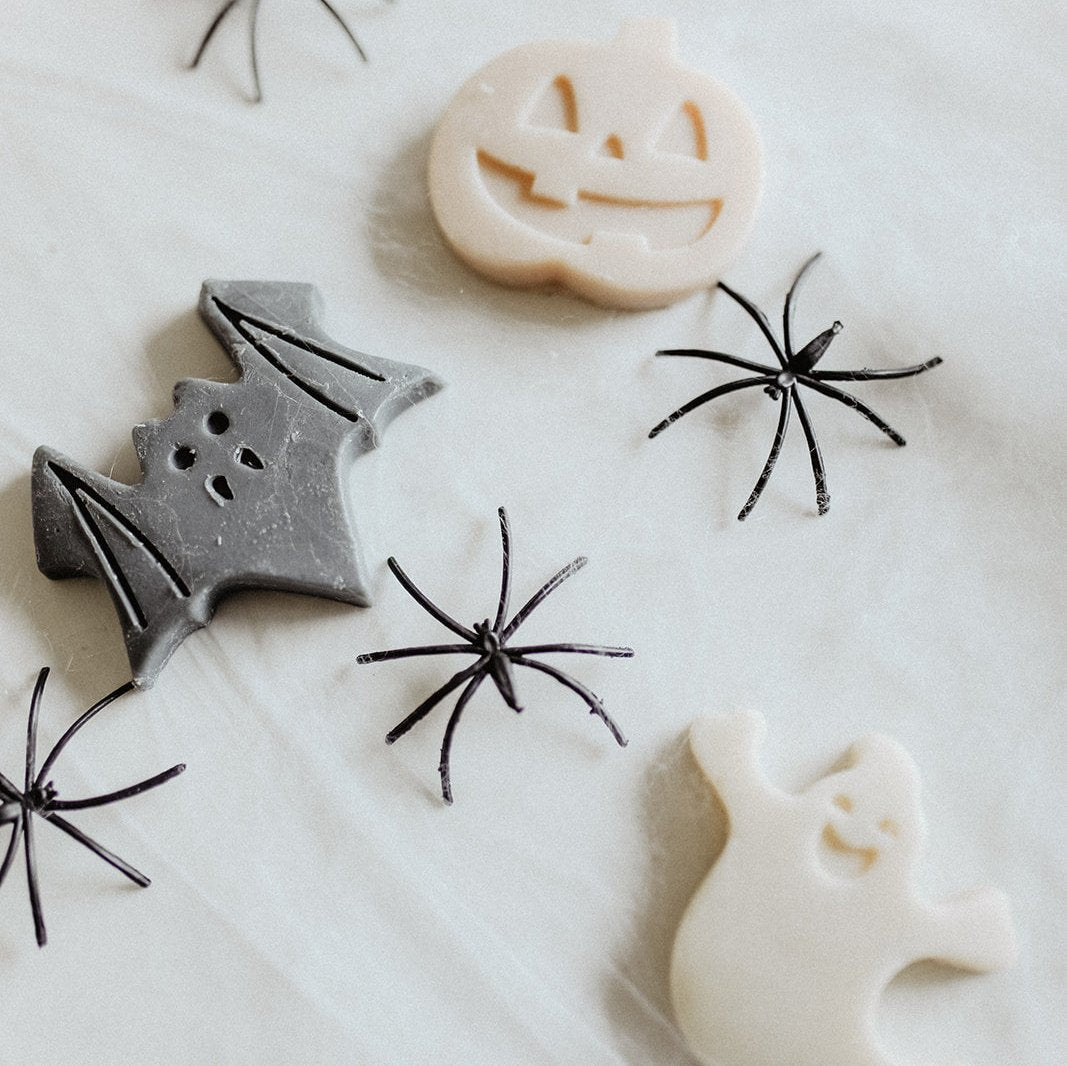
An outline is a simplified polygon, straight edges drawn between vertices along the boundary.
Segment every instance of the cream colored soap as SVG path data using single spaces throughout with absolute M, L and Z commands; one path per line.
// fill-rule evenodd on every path
M 700 288 L 712 286 L 744 240 L 755 214 L 761 182 L 760 146 L 753 121 L 741 101 L 716 80 L 677 61 L 674 23 L 665 19 L 631 19 L 610 42 L 546 41 L 521 46 L 493 60 L 459 90 L 441 119 L 432 143 L 429 167 L 429 193 L 438 223 L 455 252 L 475 269 L 500 282 L 523 287 L 557 281 L 596 303 L 619 308 L 662 307 Z
M 880 1046 L 874 1025 L 880 995 L 896 973 L 920 959 L 935 959 L 966 970 L 984 972 L 1009 967 L 1016 955 L 1016 942 L 1007 899 L 997 889 L 983 888 L 935 905 L 918 898 L 913 879 L 925 837 L 917 768 L 894 740 L 873 733 L 853 744 L 840 767 L 798 795 L 781 792 L 766 780 L 757 761 L 766 726 L 762 715 L 746 713 L 727 718 L 703 718 L 691 728 L 691 749 L 728 812 L 729 836 L 725 849 L 689 905 L 676 936 L 671 967 L 671 995 L 679 1025 L 699 1059 L 709 1066 L 892 1066 L 892 1059 Z

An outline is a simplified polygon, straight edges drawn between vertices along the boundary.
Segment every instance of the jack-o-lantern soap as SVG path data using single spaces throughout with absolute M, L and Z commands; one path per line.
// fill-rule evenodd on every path
M 442 117 L 432 143 L 429 167 L 430 196 L 438 223 L 455 252 L 475 269 L 497 281 L 518 287 L 556 282 L 597 303 L 618 308 L 658 308 L 714 283 L 744 240 L 756 211 L 761 181 L 760 143 L 750 114 L 730 90 L 711 77 L 683 66 L 676 58 L 675 24 L 665 19 L 627 20 L 609 42 L 547 41 L 521 46 L 493 60 L 461 88 Z

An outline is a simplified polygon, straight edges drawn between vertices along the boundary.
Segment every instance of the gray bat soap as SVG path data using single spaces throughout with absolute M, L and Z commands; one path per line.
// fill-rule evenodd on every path
M 427 370 L 354 352 L 336 343 L 318 326 L 322 300 L 314 286 L 288 283 L 206 281 L 201 292 L 200 313 L 241 372 L 235 384 L 190 378 L 175 385 L 173 415 L 134 427 L 133 438 L 143 475 L 141 483 L 128 485 L 87 470 L 48 447 L 40 447 L 34 455 L 32 486 L 34 531 L 38 566 L 49 577 L 97 576 L 107 584 L 120 618 L 135 682 L 148 688 L 185 636 L 208 623 L 221 596 L 237 588 L 267 588 L 317 595 L 364 607 L 371 602 L 354 526 L 355 510 L 345 483 L 350 460 L 377 445 L 381 431 L 397 414 L 437 391 L 441 383 Z

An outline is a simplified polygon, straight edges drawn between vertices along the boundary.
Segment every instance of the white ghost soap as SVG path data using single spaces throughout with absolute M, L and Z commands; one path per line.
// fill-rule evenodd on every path
M 854 743 L 840 766 L 800 794 L 788 794 L 769 784 L 758 764 L 758 751 L 767 727 L 761 715 L 746 713 L 727 718 L 702 718 L 691 727 L 691 749 L 727 811 L 730 831 L 725 849 L 690 902 L 676 935 L 671 966 L 671 996 L 679 1025 L 700 1061 L 711 1066 L 893 1066 L 876 1035 L 875 1020 L 879 997 L 895 975 L 913 962 L 931 958 L 969 971 L 986 972 L 1008 967 L 1016 956 L 1016 940 L 1006 897 L 994 888 L 983 888 L 934 905 L 918 898 L 913 878 L 925 837 L 916 765 L 896 741 L 874 733 Z
M 619 308 L 660 307 L 714 283 L 747 236 L 758 202 L 761 179 L 760 143 L 750 113 L 724 84 L 677 61 L 674 23 L 665 19 L 631 19 L 609 42 L 547 41 L 523 45 L 491 61 L 459 90 L 441 119 L 433 139 L 429 165 L 430 199 L 441 230 L 457 254 L 475 269 L 499 282 L 522 287 L 557 281 L 596 303 Z

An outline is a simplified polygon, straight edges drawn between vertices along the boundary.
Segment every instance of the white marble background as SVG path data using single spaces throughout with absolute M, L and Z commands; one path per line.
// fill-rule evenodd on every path
M 156 879 L 141 893 L 47 826 L 37 835 L 50 946 L 35 948 L 21 867 L 0 890 L 0 1061 L 49 1063 L 692 1064 L 670 1021 L 666 979 L 671 937 L 683 907 L 720 845 L 723 829 L 683 745 L 693 715 L 752 705 L 771 720 L 767 765 L 784 784 L 803 785 L 857 735 L 876 728 L 897 735 L 921 765 L 931 834 L 921 887 L 934 897 L 994 880 L 1014 898 L 1023 956 L 1011 973 L 971 979 L 920 966 L 892 986 L 879 1020 L 886 1042 L 906 1061 L 1052 1065 L 1065 1046 L 1064 403 L 1064 14 L 1058 4 L 821 2 L 513 4 L 340 1 L 372 58 L 364 68 L 314 0 L 265 0 L 260 13 L 265 103 L 249 106 L 244 14 L 223 27 L 198 73 L 183 71 L 217 1 L 4 2 L 0 15 L 0 769 L 19 773 L 27 699 L 38 666 L 53 665 L 41 744 L 128 673 L 116 619 L 101 585 L 45 580 L 34 567 L 28 496 L 29 457 L 45 441 L 94 468 L 136 478 L 129 428 L 169 411 L 171 385 L 182 376 L 226 377 L 231 368 L 194 312 L 204 276 L 304 279 L 322 287 L 330 332 L 353 347 L 434 367 L 449 388 L 399 420 L 351 476 L 378 604 L 369 612 L 282 594 L 238 595 L 181 648 L 155 688 L 102 715 L 65 754 L 56 779 L 69 793 L 117 787 L 184 759 L 190 770 L 165 789 L 78 821 Z M 506 292 L 471 274 L 447 252 L 430 218 L 422 182 L 429 132 L 454 89 L 486 59 L 522 41 L 555 35 L 608 36 L 624 14 L 673 14 L 686 61 L 728 82 L 757 116 L 768 172 L 758 225 L 728 280 L 774 311 L 796 267 L 817 247 L 827 253 L 797 315 L 800 333 L 846 322 L 827 360 L 839 368 L 945 358 L 945 366 L 917 381 L 866 386 L 863 395 L 910 439 L 900 452 L 843 407 L 812 404 L 835 498 L 820 520 L 797 426 L 757 512 L 742 526 L 734 518 L 767 454 L 775 413 L 757 392 L 734 397 L 647 442 L 648 427 L 722 375 L 709 365 L 655 362 L 657 347 L 707 344 L 762 358 L 759 337 L 735 307 L 701 294 L 659 313 L 605 313 L 558 294 Z M 530 710 L 517 720 L 485 688 L 470 709 L 454 752 L 455 808 L 440 805 L 435 772 L 443 712 L 390 749 L 383 734 L 447 675 L 441 660 L 355 667 L 356 653 L 439 636 L 384 568 L 390 552 L 461 618 L 482 618 L 495 594 L 499 503 L 512 511 L 519 597 L 580 551 L 592 562 L 529 622 L 530 637 L 632 643 L 635 660 L 579 664 L 632 738 L 623 752 L 565 691 L 536 676 L 522 679 Z

